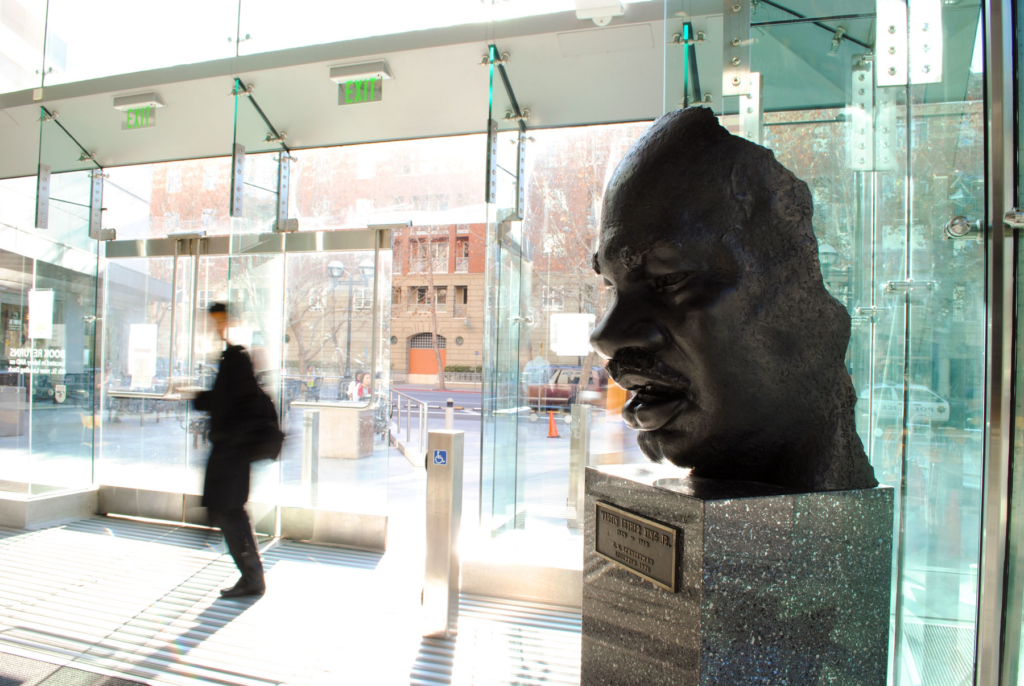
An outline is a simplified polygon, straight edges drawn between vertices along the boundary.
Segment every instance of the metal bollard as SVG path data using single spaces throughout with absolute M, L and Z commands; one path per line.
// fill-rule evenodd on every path
M 445 429 L 450 430 L 454 430 L 454 404 L 452 398 L 448 398 L 445 413 Z
M 575 515 L 574 519 L 568 520 L 568 527 L 572 529 L 582 529 L 584 524 L 585 482 L 585 470 L 589 463 L 590 453 L 590 428 L 591 406 L 584 404 L 572 404 L 571 409 L 570 440 L 569 490 L 567 502 L 568 509 L 574 509 Z
M 464 431 L 436 430 L 429 432 L 428 447 L 426 458 L 427 482 L 426 517 L 426 552 L 423 597 L 425 637 L 449 637 L 454 634 L 454 627 L 458 614 L 460 579 L 460 565 L 457 542 L 461 526 Z
M 310 494 L 310 507 L 317 507 L 318 492 L 319 442 L 320 410 L 306 410 L 303 413 L 302 475 L 303 488 Z

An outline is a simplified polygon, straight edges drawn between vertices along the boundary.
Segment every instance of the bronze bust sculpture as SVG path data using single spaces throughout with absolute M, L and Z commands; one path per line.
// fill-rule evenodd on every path
M 608 362 L 608 371 L 618 384 L 635 393 L 622 411 L 626 423 L 639 430 L 638 444 L 648 458 L 691 468 L 694 477 L 762 482 L 805 492 L 868 488 L 878 485 L 854 427 L 855 392 L 844 362 L 852 322 L 844 307 L 828 293 L 823 283 L 812 225 L 812 200 L 807 186 L 773 158 L 772 152 L 729 133 L 707 108 L 696 107 L 665 114 L 632 146 L 608 183 L 595 267 L 614 291 L 614 302 L 592 335 L 593 346 Z

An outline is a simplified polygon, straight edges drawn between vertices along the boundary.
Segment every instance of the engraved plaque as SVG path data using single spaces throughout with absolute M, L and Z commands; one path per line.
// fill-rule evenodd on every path
M 596 502 L 596 528 L 595 545 L 597 554 L 666 590 L 676 593 L 677 539 L 681 534 L 671 527 L 602 502 Z

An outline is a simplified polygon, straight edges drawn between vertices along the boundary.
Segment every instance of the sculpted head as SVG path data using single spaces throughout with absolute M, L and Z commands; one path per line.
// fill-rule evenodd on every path
M 855 392 L 843 362 L 850 334 L 850 315 L 824 288 L 812 226 L 812 202 L 807 185 L 778 163 L 770 151 L 727 132 L 707 108 L 695 107 L 664 115 L 634 144 L 613 175 L 605 196 L 599 247 L 593 266 L 614 291 L 613 303 L 593 333 L 592 342 L 617 383 L 634 393 L 622 412 L 626 423 L 639 430 L 639 446 L 650 459 L 693 468 L 693 476 L 762 482 L 807 491 L 865 488 L 878 485 L 854 427 Z

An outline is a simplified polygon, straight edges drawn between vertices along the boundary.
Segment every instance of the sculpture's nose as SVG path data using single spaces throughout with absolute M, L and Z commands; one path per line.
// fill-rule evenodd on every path
M 591 335 L 590 340 L 596 352 L 606 359 L 610 359 L 615 356 L 616 352 L 625 348 L 641 348 L 655 354 L 667 344 L 667 336 L 655 320 L 651 317 L 641 302 L 631 298 L 618 297 L 611 308 L 597 325 Z

